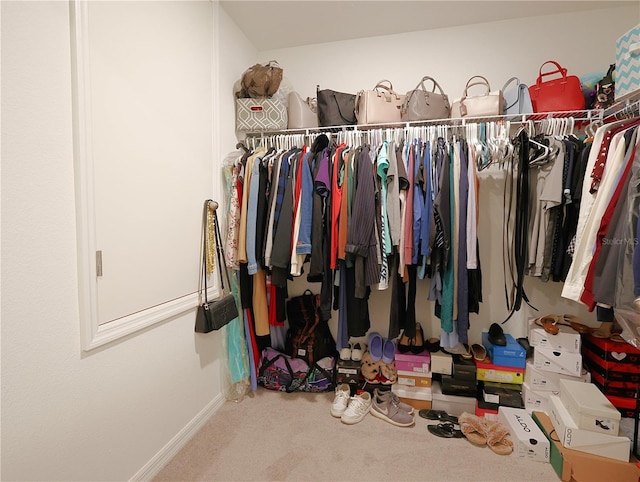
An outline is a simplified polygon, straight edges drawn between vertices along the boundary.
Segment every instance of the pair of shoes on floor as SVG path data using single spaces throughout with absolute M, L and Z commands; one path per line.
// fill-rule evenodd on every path
M 405 353 L 410 352 L 414 354 L 418 354 L 422 353 L 425 349 L 425 342 L 424 333 L 420 323 L 416 321 L 415 328 L 415 336 L 409 337 L 406 333 L 407 330 L 405 329 L 398 343 L 398 351 L 401 353 Z
M 400 401 L 396 395 L 390 391 L 379 391 L 376 387 L 372 398 L 371 413 L 374 417 L 378 418 L 398 427 L 409 427 L 415 424 L 414 410 L 411 406 Z
M 371 332 L 368 337 L 368 344 L 371 357 L 374 362 L 382 361 L 384 363 L 388 364 L 392 362 L 395 357 L 396 346 L 394 340 L 383 338 L 378 332 Z
M 341 349 L 339 355 L 341 360 L 347 361 L 350 360 L 357 361 L 361 361 L 364 353 L 364 351 L 360 343 L 350 343 L 350 346 Z
M 369 392 L 364 392 L 351 397 L 351 392 L 348 384 L 344 383 L 336 386 L 334 400 L 332 404 L 330 412 L 333 417 L 340 418 L 342 423 L 349 424 L 355 424 L 361 421 L 370 411 L 372 403 L 372 398 Z
M 464 411 L 458 418 L 461 431 L 464 435 L 472 444 L 480 446 L 488 446 L 495 453 L 499 455 L 508 455 L 512 453 L 513 449 L 513 443 L 510 437 L 509 431 L 502 423 L 495 421 L 491 421 L 483 417 L 479 417 Z

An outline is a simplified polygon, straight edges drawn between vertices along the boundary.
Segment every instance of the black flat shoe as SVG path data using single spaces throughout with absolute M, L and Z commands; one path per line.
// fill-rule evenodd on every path
M 494 345 L 501 346 L 506 346 L 507 343 L 505 335 L 500 325 L 494 322 L 490 327 L 488 332 L 488 336 L 489 342 Z
M 527 337 L 521 337 L 523 338 L 519 338 L 516 340 L 525 350 L 527 359 L 532 357 L 533 355 L 533 347 L 530 346 L 529 342 Z

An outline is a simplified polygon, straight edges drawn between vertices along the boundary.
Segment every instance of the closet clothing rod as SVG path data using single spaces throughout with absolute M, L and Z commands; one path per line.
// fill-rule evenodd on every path
M 347 125 L 294 129 L 286 129 L 275 131 L 248 131 L 244 133 L 249 137 L 257 137 L 284 134 L 292 134 L 307 135 L 326 132 L 333 133 L 340 131 L 364 131 L 383 128 L 403 128 L 440 125 L 451 128 L 464 127 L 469 124 L 476 124 L 486 122 L 493 122 L 508 121 L 512 124 L 526 124 L 531 121 L 536 122 L 558 118 L 573 118 L 575 122 L 583 122 L 604 121 L 604 110 L 600 109 L 592 110 L 552 112 L 546 113 L 495 115 L 497 116 L 483 117 L 451 118 L 395 123 L 388 123 L 357 125 Z

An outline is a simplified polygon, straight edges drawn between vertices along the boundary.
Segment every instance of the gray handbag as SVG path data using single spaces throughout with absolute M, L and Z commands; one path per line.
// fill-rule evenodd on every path
M 507 115 L 530 114 L 534 112 L 529 92 L 528 85 L 521 83 L 517 77 L 512 77 L 503 86 L 502 90 L 505 101 L 504 111 L 503 114 Z M 515 82 L 515 88 L 509 88 L 510 85 Z
M 417 85 L 415 89 L 406 93 L 406 98 L 402 107 L 401 116 L 403 122 L 443 119 L 449 119 L 451 112 L 451 106 L 448 97 L 444 92 L 440 85 L 431 77 L 425 75 Z M 433 82 L 433 88 L 429 92 L 425 87 L 424 82 L 429 80 Z M 435 92 L 437 86 L 439 93 Z

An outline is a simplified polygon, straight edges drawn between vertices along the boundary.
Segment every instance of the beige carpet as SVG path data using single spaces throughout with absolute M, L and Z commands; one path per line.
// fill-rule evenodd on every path
M 334 396 L 328 393 L 320 394 L 300 393 L 288 394 L 260 389 L 240 402 L 226 402 L 196 435 L 156 477 L 156 481 L 339 481 L 363 480 L 372 481 L 517 481 L 555 482 L 559 480 L 551 465 L 517 458 L 514 454 L 499 457 L 487 447 L 476 447 L 464 439 L 441 439 L 429 433 L 426 427 L 431 422 L 416 416 L 416 425 L 410 428 L 398 428 L 368 414 L 360 424 L 348 426 L 328 413 Z

